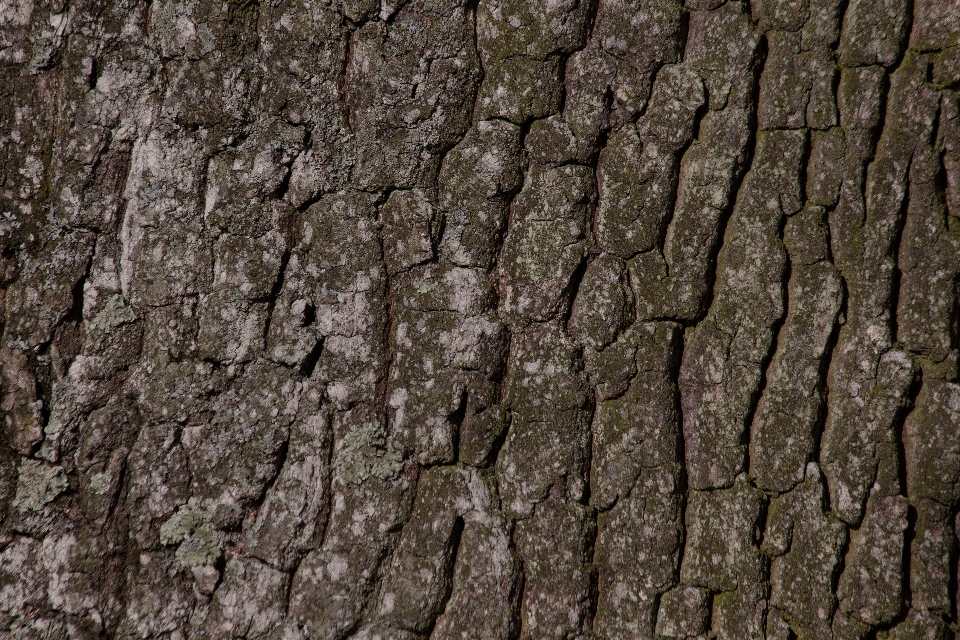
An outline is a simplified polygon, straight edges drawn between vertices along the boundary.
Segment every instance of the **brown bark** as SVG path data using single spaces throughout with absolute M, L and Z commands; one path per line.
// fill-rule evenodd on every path
M 226 0 L 8 1 L 0 11 L 0 636 L 14 638 L 538 639 L 705 638 L 951 638 L 957 633 L 960 472 L 960 6 L 955 0 L 478 0 Z

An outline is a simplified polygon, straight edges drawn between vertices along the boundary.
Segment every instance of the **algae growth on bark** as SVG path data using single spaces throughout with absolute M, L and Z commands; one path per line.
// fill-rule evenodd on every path
M 958 633 L 960 489 L 960 2 L 945 0 L 0 0 L 0 637 L 14 639 L 298 640 L 947 639 Z

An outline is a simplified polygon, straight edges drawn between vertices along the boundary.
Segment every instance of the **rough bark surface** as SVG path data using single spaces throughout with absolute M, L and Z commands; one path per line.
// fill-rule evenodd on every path
M 12 0 L 0 4 L 0 638 L 107 638 L 332 640 L 717 638 L 735 640 L 953 638 L 957 632 L 960 488 L 960 1 L 950 0 Z

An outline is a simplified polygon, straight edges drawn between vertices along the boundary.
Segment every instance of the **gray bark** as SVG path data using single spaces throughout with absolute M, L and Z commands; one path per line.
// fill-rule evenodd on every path
M 960 3 L 954 0 L 310 0 L 3 0 L 0 14 L 0 638 L 392 639 L 953 638 L 957 632 L 960 479 Z

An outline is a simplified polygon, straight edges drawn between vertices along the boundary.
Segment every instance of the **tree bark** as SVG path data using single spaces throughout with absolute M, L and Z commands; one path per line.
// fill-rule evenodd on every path
M 952 638 L 957 634 L 960 485 L 960 3 L 954 0 L 296 0 L 5 0 L 0 11 L 0 636 L 12 638 L 198 638 L 302 640 Z

